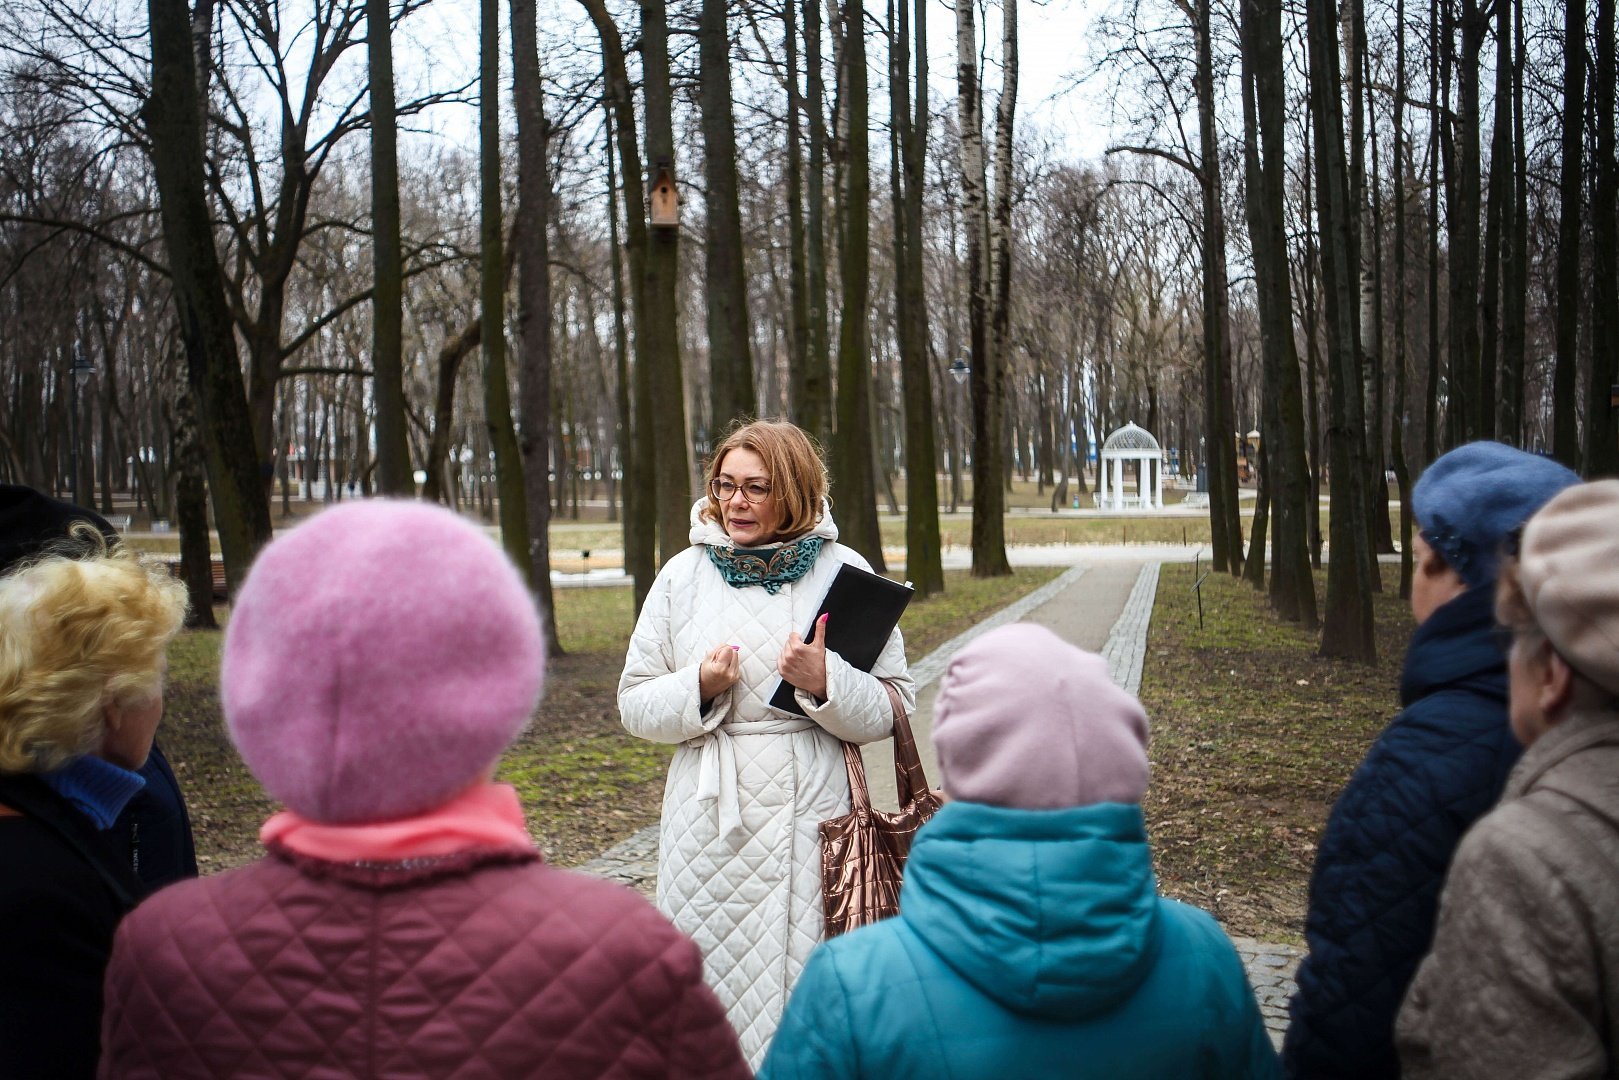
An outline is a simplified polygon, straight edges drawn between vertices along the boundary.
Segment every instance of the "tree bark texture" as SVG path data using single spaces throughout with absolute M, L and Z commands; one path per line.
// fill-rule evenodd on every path
M 1619 215 L 1619 174 L 1615 156 L 1615 0 L 1596 0 L 1595 65 L 1593 84 L 1596 142 L 1595 178 L 1591 229 L 1593 262 L 1591 316 L 1591 374 L 1587 398 L 1586 449 L 1585 459 L 1588 477 L 1619 475 L 1619 413 L 1612 405 L 1613 388 L 1619 384 Z
M 800 74 L 797 19 L 797 0 L 782 0 L 782 13 L 787 85 L 786 167 L 789 250 L 788 346 L 788 385 L 790 416 L 802 417 L 809 341 L 809 309 L 806 238 L 804 214 L 803 99 L 799 82 Z
M 1212 49 L 1212 0 L 1198 0 L 1195 11 L 1200 158 L 1197 174 L 1202 200 L 1202 280 L 1205 395 L 1205 425 L 1208 431 L 1211 475 L 1209 484 L 1212 561 L 1215 570 L 1240 575 L 1243 568 L 1243 549 L 1236 463 L 1229 434 L 1237 431 L 1231 375 L 1231 354 L 1223 198 L 1215 112 Z
M 736 139 L 733 115 L 727 11 L 727 0 L 702 0 L 698 29 L 700 77 L 699 98 L 707 193 L 705 223 L 706 312 L 708 336 L 712 438 L 717 439 L 735 419 L 752 419 L 757 411 L 749 333 L 747 280 L 738 188 Z
M 916 0 L 914 26 L 908 17 L 907 0 L 892 0 L 890 57 L 891 121 L 895 166 L 891 186 L 895 219 L 896 323 L 904 392 L 907 572 L 919 599 L 944 591 L 938 506 L 933 387 L 927 349 L 928 335 L 922 221 L 924 204 L 926 139 L 928 127 L 926 0 Z M 914 54 L 916 67 L 914 115 L 912 111 L 910 59 Z
M 1245 175 L 1245 195 L 1259 309 L 1266 423 L 1262 444 L 1272 520 L 1270 603 L 1280 616 L 1314 629 L 1319 622 L 1309 557 L 1307 506 L 1310 494 L 1303 401 L 1293 327 L 1286 229 L 1287 164 L 1285 154 L 1286 103 L 1281 0 L 1245 0 L 1241 10 Z M 1251 561 L 1262 563 L 1264 547 L 1257 530 L 1251 544 Z
M 826 248 L 825 190 L 826 150 L 825 102 L 822 68 L 822 20 L 820 0 L 803 0 L 805 51 L 807 132 L 808 136 L 806 254 L 807 295 L 806 302 L 807 325 L 806 356 L 801 373 L 797 422 L 824 447 L 830 448 L 833 423 Z
M 383 495 L 406 496 L 414 491 L 408 440 L 403 381 L 403 280 L 395 98 L 391 35 L 390 0 L 366 0 L 372 159 L 371 180 L 373 242 L 372 357 L 378 491 Z
M 255 451 L 232 323 L 224 294 L 223 273 L 214 244 L 204 180 L 202 114 L 190 24 L 184 0 L 148 0 L 152 55 L 152 87 L 143 112 L 161 208 L 161 219 L 191 390 L 196 397 L 216 527 L 231 593 L 240 585 L 256 551 L 272 537 L 269 509 Z
M 173 448 L 177 475 L 175 507 L 181 542 L 181 577 L 186 587 L 189 604 L 185 625 L 193 629 L 218 629 L 213 610 L 214 597 L 205 474 L 204 452 L 199 434 L 194 400 L 188 385 L 182 383 L 175 395 Z
M 530 544 L 521 458 L 512 416 L 505 349 L 503 221 L 501 200 L 499 104 L 499 20 L 496 0 L 480 0 L 480 76 L 479 80 L 480 192 L 480 282 L 485 421 L 494 458 L 500 526 L 504 548 L 515 564 L 522 569 L 531 586 Z
M 517 329 L 521 352 L 519 371 L 519 452 L 522 460 L 528 535 L 527 563 L 550 657 L 563 655 L 554 612 L 549 551 L 552 386 L 552 299 L 550 279 L 550 224 L 553 203 L 548 161 L 552 134 L 546 114 L 538 51 L 536 0 L 511 0 L 514 108 L 517 126 L 518 158 L 519 283 Z
M 989 273 L 989 341 L 985 353 L 988 413 L 1003 419 L 990 447 L 997 474 L 1005 479 L 1005 487 L 974 484 L 974 529 L 977 534 L 979 501 L 994 491 L 995 501 L 986 508 L 985 525 L 989 514 L 994 514 L 994 527 L 981 544 L 983 559 L 979 560 L 980 545 L 975 544 L 973 570 L 974 576 L 1008 575 L 1012 572 L 1005 552 L 1004 527 L 1006 492 L 1010 490 L 1012 458 L 1005 432 L 1012 428 L 1009 392 L 1012 254 L 1012 181 L 1015 110 L 1019 71 L 1016 0 L 1002 0 L 1002 88 L 997 104 L 994 163 L 994 196 L 989 219 L 990 258 Z
M 652 404 L 650 351 L 655 347 L 647 331 L 646 266 L 649 245 L 646 198 L 632 92 L 621 35 L 601 0 L 581 0 L 601 41 L 606 95 L 623 185 L 625 251 L 629 266 L 629 295 L 635 343 L 635 363 L 631 381 L 631 430 L 625 441 L 625 567 L 634 578 L 635 612 L 639 612 L 656 573 L 657 504 L 652 459 L 655 455 L 655 434 L 651 418 Z
M 1309 62 L 1309 96 L 1313 124 L 1323 292 L 1325 310 L 1330 417 L 1327 438 L 1331 478 L 1330 557 L 1321 654 L 1375 663 L 1376 651 L 1372 613 L 1372 590 L 1367 575 L 1365 487 L 1361 482 L 1360 434 L 1364 429 L 1358 343 L 1358 256 L 1352 224 L 1349 169 L 1346 163 L 1336 16 L 1332 0 L 1308 0 L 1306 10 Z
M 648 366 L 648 408 L 654 445 L 647 456 L 654 479 L 660 567 L 688 546 L 692 483 L 678 323 L 679 229 L 665 227 L 652 229 L 644 262 L 644 322 L 637 322 L 637 342 L 646 346 L 637 352 Z M 666 0 L 642 0 L 642 58 L 646 165 L 655 171 L 665 167 L 677 178 L 673 129 Z M 636 212 L 646 213 L 642 203 Z
M 1557 287 L 1555 334 L 1556 357 L 1553 380 L 1553 413 L 1552 452 L 1557 459 L 1577 470 L 1580 464 L 1577 423 L 1578 335 L 1581 304 L 1581 217 L 1584 181 L 1582 132 L 1585 107 L 1585 0 L 1566 0 L 1563 49 L 1564 71 L 1560 191 L 1560 211 L 1556 273 Z
M 1447 208 L 1448 240 L 1447 244 L 1450 383 L 1453 415 L 1461 424 L 1454 441 L 1461 442 L 1483 437 L 1483 415 L 1491 400 L 1491 389 L 1483 384 L 1479 326 L 1480 309 L 1479 280 L 1480 140 L 1481 117 L 1479 77 L 1482 49 L 1490 18 L 1476 0 L 1462 0 L 1458 20 L 1462 46 L 1455 65 L 1457 98 L 1454 123 L 1456 178 L 1450 188 L 1451 200 Z
M 843 242 L 840 259 L 844 303 L 839 326 L 837 419 L 832 458 L 834 486 L 839 495 L 841 539 L 865 557 L 880 574 L 885 568 L 876 509 L 876 482 L 873 458 L 869 307 L 870 300 L 868 91 L 863 9 L 858 0 L 847 0 L 842 13 L 842 65 L 840 69 L 840 94 L 847 117 L 847 153 L 843 205 Z
M 985 163 L 975 6 L 964 2 L 957 5 L 957 53 L 958 121 L 961 158 L 961 211 L 966 245 L 965 273 L 968 303 L 970 386 L 972 425 L 972 517 L 971 536 L 974 577 L 1000 576 L 1010 572 L 1004 542 L 1004 496 L 1000 481 L 1003 411 L 998 376 L 994 370 L 988 340 L 989 277 L 986 266 L 988 212 L 985 185 Z

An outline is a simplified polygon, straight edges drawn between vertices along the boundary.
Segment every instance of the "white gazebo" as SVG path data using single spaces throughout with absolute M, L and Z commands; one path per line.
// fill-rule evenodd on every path
M 1100 451 L 1097 488 L 1097 504 L 1099 508 L 1119 510 L 1131 507 L 1163 509 L 1161 453 L 1160 445 L 1153 435 L 1131 421 L 1110 435 Z M 1137 462 L 1137 482 L 1135 495 L 1127 497 L 1124 490 L 1125 480 L 1124 466 L 1127 461 Z

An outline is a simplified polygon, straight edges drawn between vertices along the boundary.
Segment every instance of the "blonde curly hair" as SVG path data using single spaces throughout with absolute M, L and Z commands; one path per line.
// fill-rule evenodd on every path
M 161 688 L 166 647 L 181 627 L 187 608 L 185 588 L 161 565 L 145 559 L 120 545 L 109 548 L 103 542 L 96 553 L 80 559 L 49 554 L 0 578 L 0 773 L 37 773 L 50 771 L 99 747 L 104 735 L 103 711 L 108 704 L 130 707 L 150 700 Z

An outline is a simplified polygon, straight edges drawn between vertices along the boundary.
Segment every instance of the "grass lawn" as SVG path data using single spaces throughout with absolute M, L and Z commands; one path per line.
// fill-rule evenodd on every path
M 552 861 L 566 866 L 580 862 L 658 817 L 670 748 L 633 739 L 621 730 L 615 694 L 631 627 L 632 594 L 628 588 L 558 589 L 555 594 L 559 632 L 568 654 L 550 665 L 544 700 L 535 720 L 504 757 L 497 777 L 519 787 L 531 829 Z M 256 829 L 275 808 L 242 764 L 223 728 L 216 687 L 221 633 L 187 631 L 171 647 L 166 717 L 159 735 L 185 789 L 204 873 L 238 865 L 257 857 Z M 946 593 L 912 605 L 901 624 L 913 660 L 1057 575 L 1056 568 L 1022 569 L 1009 578 L 974 580 L 965 572 L 946 572 Z
M 1328 812 L 1370 742 L 1398 709 L 1398 675 L 1413 621 L 1398 593 L 1398 567 L 1384 567 L 1384 591 L 1373 599 L 1380 662 L 1372 667 L 1316 657 L 1317 635 L 1272 617 L 1261 593 L 1225 575 L 1210 575 L 1202 585 L 1204 624 L 1199 627 L 1192 565 L 1164 565 L 1151 624 L 1141 694 L 1152 722 L 1153 779 L 1145 805 L 1162 890 L 1209 911 L 1235 933 L 1275 941 L 1301 941 L 1311 864 Z M 1324 574 L 1316 575 L 1317 596 L 1325 596 Z

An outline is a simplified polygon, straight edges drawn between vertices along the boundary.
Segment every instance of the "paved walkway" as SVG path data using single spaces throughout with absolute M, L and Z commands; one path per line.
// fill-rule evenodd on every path
M 1191 561 L 1197 548 L 1166 545 L 1122 545 L 1115 547 L 1025 548 L 1013 556 L 1014 563 L 1070 566 L 1061 575 L 910 665 L 919 693 L 911 723 L 926 772 L 936 783 L 938 772 L 931 736 L 932 707 L 938 681 L 954 653 L 978 635 L 1013 620 L 1039 623 L 1082 648 L 1101 653 L 1108 661 L 1114 680 L 1134 694 L 1139 689 L 1160 561 Z M 1296 988 L 1292 978 L 1303 952 L 1294 946 L 1234 938 L 1274 1041 L 1279 1043 L 1287 1021 L 1286 1004 Z M 657 826 L 653 824 L 579 868 L 621 882 L 650 896 L 656 887 Z M 863 747 L 873 804 L 892 809 L 896 804 L 891 741 Z

